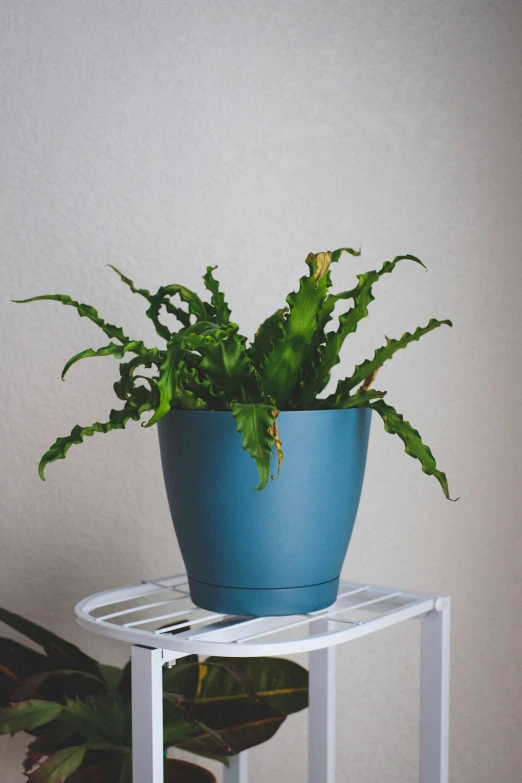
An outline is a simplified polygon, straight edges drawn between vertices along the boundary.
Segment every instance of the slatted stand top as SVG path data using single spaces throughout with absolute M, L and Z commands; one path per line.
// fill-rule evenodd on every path
M 219 614 L 196 607 L 190 599 L 186 574 L 170 577 L 143 581 L 139 584 L 109 590 L 91 596 L 78 603 L 75 610 L 78 624 L 91 632 L 137 645 L 189 654 L 241 657 L 291 654 L 319 649 L 349 641 L 414 617 L 421 618 L 432 610 L 441 611 L 444 604 L 443 597 L 404 590 L 379 587 L 369 584 L 341 581 L 336 602 L 328 608 L 307 614 L 279 617 L 250 617 Z

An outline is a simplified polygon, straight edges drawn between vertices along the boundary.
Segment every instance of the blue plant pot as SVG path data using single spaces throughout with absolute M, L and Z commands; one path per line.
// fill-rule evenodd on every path
M 270 481 L 264 490 L 256 492 L 258 477 L 255 461 L 243 449 L 231 412 L 196 412 L 172 410 L 158 424 L 160 448 L 165 482 L 172 518 L 189 579 L 191 598 L 200 607 L 222 613 L 255 616 L 306 613 L 331 605 L 336 599 L 340 574 L 352 533 L 360 498 L 366 461 L 371 415 L 368 409 L 315 411 L 281 411 L 278 422 L 284 453 L 280 479 Z M 272 473 L 277 473 L 275 449 L 272 458 Z

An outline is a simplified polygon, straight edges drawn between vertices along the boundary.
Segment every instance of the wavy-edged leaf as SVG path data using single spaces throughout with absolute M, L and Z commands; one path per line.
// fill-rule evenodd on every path
M 118 274 L 122 282 L 126 284 L 134 294 L 138 294 L 147 299 L 150 305 L 154 306 L 153 315 L 147 313 L 152 320 L 159 335 L 169 340 L 171 332 L 158 321 L 157 317 L 156 304 L 156 295 L 152 295 L 147 289 L 137 288 L 132 280 L 123 274 L 118 268 L 111 264 L 107 264 L 112 270 Z M 187 312 L 171 303 L 167 297 L 164 297 L 162 301 L 159 303 L 159 307 L 164 306 L 167 312 L 175 316 L 180 322 L 185 327 L 190 325 L 190 316 Z
M 98 662 L 86 654 L 76 646 L 41 626 L 19 615 L 4 608 L 0 608 L 0 621 L 39 645 L 47 654 L 51 661 L 46 667 L 74 669 L 89 673 L 97 677 L 101 676 Z
M 284 307 L 279 309 L 265 320 L 256 332 L 255 337 L 249 349 L 249 353 L 253 364 L 258 370 L 262 366 L 274 340 L 283 333 L 285 318 L 285 314 L 288 313 L 288 307 Z
M 109 416 L 109 422 L 102 423 L 96 422 L 91 425 L 84 427 L 76 425 L 68 436 L 59 437 L 51 447 L 43 456 L 40 462 L 38 471 L 41 479 L 45 481 L 44 474 L 46 466 L 50 463 L 65 458 L 69 449 L 73 445 L 82 443 L 85 437 L 89 437 L 96 433 L 107 433 L 114 430 L 123 429 L 130 420 L 137 421 L 144 413 L 153 409 L 152 403 L 147 401 L 137 405 L 130 400 L 122 410 L 112 410 Z
M 119 366 L 120 378 L 115 383 L 113 387 L 118 398 L 127 401 L 136 396 L 136 380 L 139 378 L 146 380 L 151 389 L 150 402 L 155 408 L 154 396 L 151 391 L 157 390 L 157 382 L 160 378 L 156 376 L 151 378 L 139 375 L 135 375 L 135 371 L 139 367 L 150 369 L 153 365 L 159 368 L 165 359 L 165 352 L 159 352 L 157 360 L 152 358 L 152 354 L 147 356 L 137 356 L 128 362 L 121 362 Z
M 84 759 L 87 750 L 85 746 L 77 746 L 63 749 L 57 752 L 44 761 L 37 769 L 28 776 L 29 783 L 64 783 L 81 765 Z
M 372 400 L 382 399 L 387 393 L 371 389 L 359 389 L 353 394 L 340 395 L 335 400 L 328 398 L 319 401 L 316 408 L 320 410 L 335 408 L 346 409 L 356 407 L 367 407 Z
M 412 333 L 406 332 L 398 339 L 392 339 L 386 338 L 386 345 L 379 348 L 374 352 L 374 357 L 365 361 L 361 364 L 356 366 L 354 373 L 349 378 L 339 381 L 335 393 L 329 398 L 332 408 L 346 407 L 343 403 L 349 396 L 352 389 L 364 382 L 366 378 L 375 374 L 387 360 L 391 359 L 397 351 L 406 347 L 411 343 L 419 340 L 423 336 L 443 325 L 453 326 L 450 320 L 439 320 L 432 318 L 425 327 L 419 327 Z
M 29 731 L 46 724 L 58 718 L 62 713 L 65 706 L 56 702 L 32 699 L 24 702 L 20 702 L 8 707 L 0 709 L 0 734 L 9 734 L 13 735 L 21 731 Z
M 262 490 L 266 486 L 270 473 L 270 462 L 271 452 L 274 440 L 270 431 L 274 422 L 274 413 L 273 406 L 262 403 L 242 403 L 236 402 L 231 405 L 232 414 L 236 422 L 236 430 L 242 434 L 242 448 L 249 452 L 251 457 L 255 460 L 258 470 L 260 482 L 256 491 Z
M 454 500 L 450 497 L 446 475 L 436 468 L 436 461 L 429 447 L 423 443 L 419 432 L 392 407 L 382 400 L 378 400 L 368 406 L 379 414 L 383 420 L 386 432 L 398 435 L 405 445 L 405 452 L 410 456 L 420 461 L 424 473 L 434 476 L 438 481 L 447 499 Z
M 170 298 L 177 295 L 184 302 L 188 305 L 189 315 L 193 315 L 197 321 L 201 321 L 214 322 L 216 318 L 215 310 L 213 306 L 201 300 L 197 294 L 184 286 L 177 284 L 173 284 L 168 286 L 163 286 L 158 289 L 157 293 L 152 296 L 150 300 L 150 306 L 147 311 L 147 316 L 152 319 L 159 334 L 169 341 L 173 335 L 168 328 L 159 321 L 159 314 L 162 307 L 166 307 L 169 312 L 173 312 L 169 308 Z M 190 324 L 190 319 L 184 323 L 187 328 Z M 180 321 L 179 312 L 176 316 Z
M 342 300 L 353 299 L 353 306 L 339 317 L 339 326 L 336 331 L 323 333 L 324 343 L 316 347 L 316 356 L 312 360 L 314 372 L 307 380 L 303 393 L 302 402 L 303 407 L 307 407 L 325 387 L 329 381 L 332 368 L 339 362 L 339 354 L 345 339 L 356 330 L 359 322 L 368 315 L 368 306 L 375 298 L 373 294 L 373 286 L 384 274 L 391 273 L 399 262 L 403 260 L 410 260 L 426 268 L 421 260 L 410 254 L 396 256 L 392 261 L 386 261 L 379 271 L 373 270 L 356 276 L 359 282 L 356 287 L 348 291 L 327 296 L 322 304 L 320 317 L 323 327 L 331 318 L 331 314 L 337 302 Z
M 118 359 L 122 359 L 126 353 L 135 353 L 141 360 L 141 364 L 149 362 L 149 366 L 158 361 L 160 356 L 160 351 L 156 348 L 149 349 L 140 341 L 129 340 L 128 342 L 122 345 L 111 343 L 98 349 L 94 349 L 90 348 L 78 353 L 69 360 L 64 367 L 61 377 L 63 381 L 66 374 L 71 367 L 79 361 L 86 358 L 107 356 L 111 355 Z
M 43 295 L 21 300 L 11 300 L 15 303 L 27 303 L 46 300 L 57 301 L 66 306 L 71 306 L 75 308 L 81 317 L 86 317 L 102 329 L 107 336 L 112 339 L 117 339 L 124 343 L 128 342 L 129 338 L 125 336 L 121 328 L 105 322 L 99 315 L 96 309 L 92 306 L 80 303 L 74 300 L 68 295 L 54 294 L 52 295 Z
M 263 363 L 261 371 L 265 393 L 275 400 L 276 407 L 280 409 L 287 407 L 298 385 L 303 368 L 303 363 L 318 326 L 318 318 L 324 298 L 331 283 L 329 267 L 333 260 L 331 253 L 309 254 L 306 260 L 310 273 L 300 279 L 298 291 L 290 293 L 286 299 L 289 309 L 288 313 L 277 329 L 269 351 Z
M 230 404 L 236 400 L 243 403 L 257 401 L 262 397 L 258 387 L 259 377 L 251 362 L 245 347 L 246 338 L 238 334 L 238 328 L 234 323 L 222 329 L 212 324 L 201 324 L 202 330 L 186 330 L 182 338 L 183 347 L 198 353 L 201 357 L 198 367 L 198 373 L 206 378 L 218 389 L 222 392 L 226 401 Z
M 169 339 L 164 360 L 159 369 L 159 378 L 157 382 L 157 389 L 159 396 L 159 401 L 156 407 L 153 416 L 142 426 L 147 427 L 153 426 L 170 411 L 173 399 L 175 395 L 179 377 L 180 368 L 180 364 L 183 354 L 183 349 L 180 332 L 175 334 Z
M 176 389 L 176 399 L 183 408 L 194 410 L 219 410 L 223 411 L 227 409 L 225 403 L 223 392 L 217 389 L 214 385 L 196 366 L 190 367 L 184 359 L 179 365 L 178 387 Z
M 215 311 L 217 323 L 221 326 L 227 326 L 230 322 L 231 311 L 220 288 L 219 283 L 214 277 L 213 272 L 218 266 L 207 266 L 207 270 L 203 278 L 206 287 L 211 293 L 211 303 Z

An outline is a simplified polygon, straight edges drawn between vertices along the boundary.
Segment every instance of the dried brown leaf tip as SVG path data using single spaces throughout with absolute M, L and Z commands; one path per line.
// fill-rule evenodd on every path
M 378 369 L 376 369 L 367 376 L 364 380 L 360 388 L 361 391 L 366 391 L 370 388 L 374 381 L 377 375 L 378 371 Z
M 280 472 L 281 467 L 283 459 L 282 442 L 279 436 L 279 433 L 277 425 L 277 418 L 279 414 L 279 410 L 273 410 L 272 415 L 274 418 L 272 426 L 268 430 L 274 441 L 276 447 L 278 462 L 278 469 L 277 476 L 271 476 L 274 480 L 279 478 Z
M 313 278 L 316 282 L 322 278 L 327 272 L 332 261 L 332 254 L 329 252 L 319 252 L 315 257 L 316 264 L 316 268 L 314 273 Z

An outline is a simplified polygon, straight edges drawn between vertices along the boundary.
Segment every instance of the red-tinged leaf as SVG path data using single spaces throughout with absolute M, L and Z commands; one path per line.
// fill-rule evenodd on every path
M 86 753 L 86 748 L 82 746 L 77 746 L 61 750 L 51 756 L 45 761 L 32 773 L 28 777 L 29 783 L 63 783 L 79 768 L 82 763 Z
M 217 783 L 215 776 L 209 771 L 198 765 L 177 759 L 167 759 L 165 765 L 165 783 Z
M 28 731 L 51 722 L 57 718 L 62 712 L 64 708 L 63 705 L 51 701 L 33 700 L 18 703 L 8 707 L 0 709 L 0 734 L 10 734 L 12 735 L 21 731 Z

